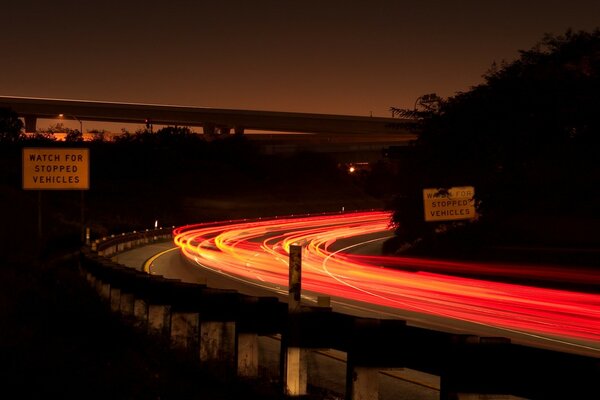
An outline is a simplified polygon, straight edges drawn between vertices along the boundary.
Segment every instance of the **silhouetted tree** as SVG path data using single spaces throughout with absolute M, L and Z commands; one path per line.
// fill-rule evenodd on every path
M 157 141 L 163 144 L 168 144 L 179 143 L 199 138 L 190 128 L 186 127 L 171 126 L 167 126 L 158 130 L 156 134 Z
M 53 133 L 49 132 L 43 132 L 39 130 L 25 139 L 29 142 L 42 143 L 54 142 L 57 140 Z
M 70 142 L 82 142 L 83 140 L 83 134 L 79 130 L 69 129 L 67 127 L 66 132 L 65 141 Z
M 0 142 L 16 142 L 22 137 L 23 122 L 19 119 L 17 114 L 13 111 L 9 109 L 0 108 Z
M 96 141 L 103 142 L 106 138 L 106 130 L 104 130 L 92 129 L 87 132 L 93 135 L 93 139 L 91 140 Z
M 600 159 L 598 155 L 600 140 L 600 29 L 590 33 L 568 31 L 562 36 L 547 35 L 529 51 L 520 51 L 520 57 L 512 63 L 494 64 L 484 76 L 484 83 L 465 92 L 443 100 L 434 95 L 426 95 L 417 101 L 413 110 L 391 109 L 397 116 L 418 118 L 420 133 L 414 146 L 415 162 L 411 168 L 412 182 L 403 182 L 398 199 L 418 198 L 423 187 L 475 186 L 480 212 L 484 217 L 504 215 L 538 209 L 549 213 L 568 212 L 577 207 L 576 200 L 584 198 L 600 198 L 600 191 L 595 183 L 600 176 Z M 397 207 L 393 222 L 400 228 L 411 212 Z M 423 211 L 414 201 L 400 201 L 404 206 L 413 207 L 412 216 Z

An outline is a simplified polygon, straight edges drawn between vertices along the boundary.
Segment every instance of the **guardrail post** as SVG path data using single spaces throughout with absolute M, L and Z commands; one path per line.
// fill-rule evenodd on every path
M 120 298 L 120 307 L 119 311 L 124 317 L 129 318 L 134 316 L 135 297 L 132 292 L 123 292 L 122 290 Z
M 260 297 L 248 296 L 242 295 L 240 299 L 239 311 L 236 318 L 236 347 L 237 375 L 242 378 L 256 378 L 259 374 L 259 336 L 264 335 L 273 335 L 281 332 L 287 312 L 287 305 L 280 302 L 276 297 Z
M 291 347 L 286 347 L 285 362 L 285 369 L 286 373 L 285 377 L 285 391 L 287 396 L 302 396 L 307 394 L 308 371 L 307 364 L 307 350 L 300 347 Z
M 110 288 L 111 286 L 109 281 L 105 278 L 104 280 L 100 278 L 96 280 L 96 287 L 97 291 L 100 295 L 105 301 L 109 301 L 110 299 Z
M 455 335 L 450 347 L 446 365 L 441 375 L 440 394 L 440 400 L 454 400 L 478 398 L 482 396 L 491 400 L 504 398 L 511 393 L 511 384 L 513 380 L 509 377 L 511 369 L 507 361 L 510 356 L 510 339 L 499 337 L 481 337 L 473 335 Z
M 217 361 L 233 367 L 235 354 L 235 321 L 200 321 L 200 363 L 208 363 Z
M 111 311 L 116 313 L 120 312 L 121 290 L 120 288 L 113 285 L 111 285 L 110 290 L 110 307 Z
M 225 378 L 229 378 L 235 374 L 235 330 L 236 326 L 235 317 L 238 305 L 238 295 L 235 291 L 212 289 L 207 289 L 205 285 L 179 282 L 168 286 L 166 294 L 172 305 L 171 312 L 171 341 L 173 345 L 190 351 L 194 358 L 214 370 L 215 373 Z
M 258 343 L 258 333 L 237 333 L 237 340 L 236 350 L 237 354 L 237 376 L 245 378 L 254 378 L 258 376 L 258 356 L 259 352 Z
M 138 298 L 136 297 L 134 301 L 134 308 L 133 312 L 134 320 L 134 326 L 142 331 L 148 332 L 148 305 L 146 301 L 142 298 Z
M 192 354 L 196 353 L 198 346 L 200 324 L 199 319 L 199 314 L 196 312 L 187 312 L 175 311 L 171 313 L 171 318 L 170 337 L 172 345 L 177 348 L 188 351 Z
M 379 369 L 374 367 L 373 360 L 368 360 L 372 347 L 378 344 L 373 342 L 374 331 L 379 328 L 377 320 L 373 320 L 358 318 L 354 320 L 352 328 L 352 333 L 347 354 L 346 375 L 346 400 L 374 400 L 378 399 L 379 391 L 379 379 L 378 374 Z
M 301 281 L 302 259 L 302 247 L 299 245 L 290 245 L 289 254 L 289 285 L 288 308 L 288 336 L 287 340 L 282 341 L 283 361 L 283 368 L 284 394 L 288 396 L 302 396 L 307 394 L 308 370 L 307 364 L 306 349 L 299 347 L 297 343 L 300 330 L 298 323 L 299 319 L 295 318 L 301 311 Z
M 405 338 L 406 322 L 401 320 L 386 320 L 362 318 L 355 318 L 352 325 L 352 330 L 348 345 L 346 384 L 346 400 L 376 400 L 379 395 L 379 371 L 383 369 L 394 369 L 404 367 L 406 355 Z
M 348 372 L 352 376 L 348 377 L 351 379 L 351 394 L 349 398 L 353 400 L 377 400 L 379 396 L 379 369 L 371 367 L 352 366 Z
M 148 328 L 150 333 L 162 336 L 167 336 L 170 331 L 171 309 L 171 305 L 165 304 L 148 304 Z

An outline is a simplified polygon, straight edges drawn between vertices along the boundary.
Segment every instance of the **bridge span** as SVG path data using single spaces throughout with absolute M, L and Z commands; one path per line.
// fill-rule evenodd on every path
M 76 119 L 80 121 L 96 121 L 128 123 L 189 126 L 202 127 L 204 134 L 229 134 L 232 130 L 237 134 L 243 134 L 245 130 L 310 133 L 321 134 L 355 134 L 370 135 L 385 134 L 405 136 L 408 140 L 414 136 L 407 128 L 411 121 L 392 118 L 285 112 L 229 109 L 167 105 L 63 99 L 0 96 L 0 107 L 11 109 L 24 119 L 26 132 L 35 132 L 37 118 L 57 118 L 61 115 L 68 119 Z

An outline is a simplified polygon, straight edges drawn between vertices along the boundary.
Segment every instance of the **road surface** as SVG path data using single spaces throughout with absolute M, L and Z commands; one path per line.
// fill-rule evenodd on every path
M 151 272 L 192 282 L 207 282 L 209 286 L 230 288 L 253 295 L 277 295 L 284 299 L 287 294 L 287 250 L 292 242 L 304 245 L 302 282 L 304 302 L 316 301 L 317 294 L 331 296 L 334 310 L 361 316 L 403 319 L 414 326 L 459 333 L 508 337 L 515 343 L 598 357 L 600 353 L 600 295 L 498 282 L 447 275 L 452 269 L 490 271 L 500 275 L 517 272 L 518 276 L 541 274 L 558 279 L 599 279 L 595 275 L 583 276 L 581 271 L 565 272 L 550 266 L 527 266 L 487 265 L 377 256 L 373 255 L 390 232 L 387 228 L 389 213 L 373 212 L 270 220 L 211 223 L 179 228 L 176 241 L 182 250 L 169 250 L 151 262 Z M 422 263 L 438 268 L 441 272 L 423 272 Z

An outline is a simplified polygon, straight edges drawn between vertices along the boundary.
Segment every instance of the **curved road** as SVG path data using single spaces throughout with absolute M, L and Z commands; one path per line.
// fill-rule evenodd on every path
M 459 333 L 508 337 L 516 343 L 593 356 L 600 357 L 600 295 L 503 283 L 448 275 L 443 272 L 460 270 L 493 271 L 494 275 L 509 276 L 515 272 L 514 265 L 488 265 L 376 256 L 382 241 L 391 234 L 387 229 L 390 214 L 382 212 L 360 213 L 254 221 L 234 221 L 187 226 L 177 229 L 175 242 L 182 249 L 172 248 L 151 260 L 151 272 L 192 282 L 208 281 L 209 286 L 231 288 L 253 295 L 271 295 L 275 293 L 283 298 L 287 295 L 287 253 L 290 243 L 303 244 L 303 296 L 306 301 L 316 301 L 317 293 L 331 296 L 334 310 L 363 316 L 405 319 L 411 325 Z M 550 266 L 541 267 L 519 266 L 518 275 L 531 277 L 537 274 L 575 281 L 579 279 L 593 280 L 599 277 L 584 271 L 568 273 Z M 421 271 L 423 264 L 440 271 L 435 273 Z

